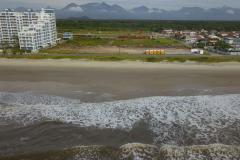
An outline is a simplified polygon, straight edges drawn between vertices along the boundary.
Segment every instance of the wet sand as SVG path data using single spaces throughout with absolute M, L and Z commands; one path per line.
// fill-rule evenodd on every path
M 78 98 L 85 102 L 96 102 L 118 100 L 137 98 L 141 97 L 162 96 L 178 96 L 201 95 L 235 94 L 240 93 L 240 64 L 236 63 L 207 64 L 187 63 L 155 63 L 133 62 L 96 62 L 72 60 L 12 60 L 0 59 L 0 91 L 9 92 L 29 92 L 62 96 L 67 97 Z

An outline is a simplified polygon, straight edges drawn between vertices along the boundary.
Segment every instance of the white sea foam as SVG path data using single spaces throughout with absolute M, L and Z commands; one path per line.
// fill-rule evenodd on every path
M 93 126 L 101 128 L 119 128 L 129 130 L 138 122 L 144 120 L 155 135 L 155 142 L 172 144 L 187 143 L 182 141 L 189 141 L 189 136 L 192 137 L 191 141 L 196 141 L 200 143 L 208 142 L 214 139 L 214 142 L 218 142 L 223 137 L 219 137 L 223 130 L 228 127 L 234 125 L 240 125 L 240 95 L 199 96 L 175 97 L 152 97 L 101 103 L 82 103 L 78 100 L 74 100 L 52 96 L 35 96 L 28 93 L 0 93 L 0 119 L 12 120 L 20 124 L 26 125 L 45 120 L 49 120 L 60 121 L 66 123 L 72 123 L 82 127 L 88 127 Z M 180 136 L 184 136 L 188 137 L 187 139 Z

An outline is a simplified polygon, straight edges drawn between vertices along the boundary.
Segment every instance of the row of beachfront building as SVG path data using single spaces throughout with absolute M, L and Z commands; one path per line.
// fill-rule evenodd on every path
M 192 30 L 178 30 L 166 29 L 168 30 L 164 30 L 159 34 L 163 37 L 168 37 L 175 38 L 184 42 L 188 45 L 194 48 L 195 47 L 199 47 L 207 49 L 214 50 L 218 52 L 233 54 L 238 53 L 236 54 L 240 54 L 240 32 L 238 31 L 228 31 L 230 32 L 211 30 L 213 31 L 208 31 L 203 29 L 198 31 Z M 225 48 L 217 48 L 220 42 L 227 44 Z
M 56 19 L 54 10 L 50 9 L 43 9 L 37 12 L 30 10 L 23 12 L 17 12 L 10 9 L 6 9 L 0 13 L 0 47 L 2 48 L 6 46 L 14 46 L 17 42 L 21 50 L 36 51 L 40 50 L 40 49 L 56 45 L 57 38 Z

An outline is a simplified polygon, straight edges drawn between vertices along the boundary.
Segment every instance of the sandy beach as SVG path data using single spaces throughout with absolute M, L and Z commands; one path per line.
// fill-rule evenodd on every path
M 157 63 L 135 62 L 102 62 L 78 60 L 30 60 L 20 59 L 18 60 L 0 59 L 0 91 L 9 92 L 29 92 L 62 96 L 67 97 L 77 98 L 87 102 L 93 102 L 119 100 L 155 96 L 177 96 L 200 95 L 207 95 L 236 94 L 240 92 L 240 64 L 235 63 L 200 64 L 191 62 L 183 63 Z

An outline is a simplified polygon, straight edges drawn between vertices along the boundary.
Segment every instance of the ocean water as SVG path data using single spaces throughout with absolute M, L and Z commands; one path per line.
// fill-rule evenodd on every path
M 45 122 L 59 122 L 68 125 L 72 125 L 83 128 L 92 127 L 99 129 L 104 129 L 121 130 L 129 133 L 138 123 L 143 122 L 151 133 L 153 139 L 152 146 L 162 147 L 167 145 L 178 146 L 205 145 L 213 144 L 217 143 L 232 146 L 240 146 L 240 94 L 226 95 L 209 95 L 193 96 L 171 97 L 149 97 L 134 99 L 118 101 L 95 103 L 84 103 L 80 100 L 47 95 L 35 95 L 29 92 L 21 93 L 12 93 L 0 92 L 0 118 L 2 125 L 6 125 L 10 124 L 19 127 L 33 126 Z M 174 148 L 170 151 L 175 153 Z M 235 157 L 240 158 L 235 155 Z
M 211 95 L 172 97 L 149 97 L 134 99 L 117 101 L 96 103 L 85 103 L 78 99 L 73 99 L 55 96 L 32 94 L 31 92 L 17 93 L 0 92 L 0 159 L 5 159 L 4 155 L 9 155 L 16 159 L 36 159 L 40 157 L 47 159 L 58 159 L 77 160 L 84 159 L 88 160 L 93 159 L 123 159 L 144 160 L 148 159 L 185 160 L 200 159 L 227 160 L 231 159 L 236 160 L 240 159 L 240 94 L 224 95 Z M 149 137 L 152 138 L 151 144 L 144 144 L 136 143 Z M 17 157 L 21 153 L 25 153 L 26 150 L 26 156 Z M 33 154 L 37 151 L 41 151 L 45 154 L 37 154 Z M 128 138 L 137 134 L 138 138 Z M 109 141 L 108 146 L 101 142 Z M 136 126 L 144 129 L 136 129 Z M 94 141 L 98 141 L 96 146 Z

